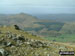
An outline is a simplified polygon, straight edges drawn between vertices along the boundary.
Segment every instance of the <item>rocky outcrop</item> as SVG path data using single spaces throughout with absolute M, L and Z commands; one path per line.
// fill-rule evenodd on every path
M 65 46 L 57 44 L 52 42 L 46 41 L 43 40 L 45 39 L 41 39 L 40 37 L 40 39 L 36 36 L 20 31 L 22 30 L 8 31 L 9 29 L 7 28 L 3 28 L 5 29 L 2 31 L 1 29 L 0 32 L 0 56 L 59 56 L 59 52 L 58 54 L 60 48 L 61 49 L 67 50 L 72 48 L 68 48 L 64 45 Z M 8 30 L 6 31 L 4 31 L 6 29 Z M 15 33 L 16 32 L 18 33 Z
M 10 48 L 11 50 L 10 49 L 8 53 L 10 52 L 10 53 L 13 53 L 14 54 L 15 52 L 18 52 L 18 48 L 22 47 L 21 48 L 23 48 L 29 51 L 30 50 L 38 49 L 38 48 L 46 48 L 51 45 L 47 45 L 49 43 L 44 42 L 40 40 L 34 40 L 34 39 L 31 39 L 22 35 L 14 34 L 9 31 L 8 31 L 5 33 L 4 34 L 6 34 L 4 37 L 0 38 L 0 46 L 4 47 L 5 48 L 7 49 L 7 48 Z M 5 52 L 6 52 L 5 49 L 0 49 L 0 55 L 2 55 L 2 56 L 9 56 L 9 55 L 7 55 Z M 27 55 L 29 53 L 25 51 L 25 53 L 17 54 L 17 56 L 19 55 L 22 56 L 22 55 Z M 34 56 L 39 56 L 40 54 L 37 54 L 37 53 L 33 52 L 33 54 Z M 15 48 L 15 50 L 12 50 L 13 48 Z M 24 49 L 21 49 L 20 51 Z M 25 46 L 25 48 L 23 46 Z M 3 33 L 2 33 L 3 34 Z M 35 54 L 34 53 L 35 53 Z
M 20 29 L 18 25 L 13 25 L 16 30 L 20 30 Z
M 4 49 L 0 49 L 0 56 L 8 56 L 8 52 Z

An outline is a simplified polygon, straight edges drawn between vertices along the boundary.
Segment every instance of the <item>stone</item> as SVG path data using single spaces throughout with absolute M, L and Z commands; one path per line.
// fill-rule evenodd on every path
M 10 46 L 11 48 L 12 44 L 11 42 L 5 42 L 7 41 L 1 43 L 3 44 L 1 45 L 6 46 Z
M 19 40 L 24 41 L 25 40 L 23 36 L 19 36 L 18 39 Z
M 19 26 L 18 25 L 14 25 L 14 27 L 16 30 L 20 30 Z
M 10 42 L 6 44 L 8 45 L 6 46 L 12 46 L 12 43 Z
M 8 52 L 6 50 L 2 49 L 0 49 L 0 56 L 8 56 Z
M 30 43 L 31 42 L 27 42 L 25 43 L 29 45 Z
M 50 56 L 50 54 L 47 54 L 47 56 Z
M 5 33 L 9 34 L 12 32 L 8 31 Z
M 12 38 L 12 36 L 13 35 L 9 34 L 5 37 Z

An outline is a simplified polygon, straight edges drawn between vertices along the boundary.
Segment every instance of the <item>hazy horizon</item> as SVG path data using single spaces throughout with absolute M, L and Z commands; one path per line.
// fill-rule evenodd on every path
M 65 13 L 70 14 L 75 14 L 75 0 L 0 0 L 0 14 L 14 14 L 24 12 L 24 13 L 33 14 L 58 14 L 62 13 L 63 15 L 63 13 L 67 14 Z

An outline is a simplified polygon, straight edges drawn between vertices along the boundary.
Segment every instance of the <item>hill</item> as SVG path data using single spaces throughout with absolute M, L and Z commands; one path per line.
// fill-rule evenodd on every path
M 75 14 L 37 14 L 39 15 L 36 14 L 35 16 L 40 19 L 46 19 L 55 20 L 61 22 L 74 22 L 75 20 Z
M 28 14 L 22 13 L 18 14 L 6 14 L 8 15 L 2 14 L 0 16 L 0 25 L 9 25 L 14 24 L 12 25 L 16 24 L 22 27 L 25 26 L 25 27 L 28 26 L 33 26 L 33 22 L 39 21 L 37 19 L 37 18 L 32 16 Z
M 47 39 L 52 41 L 61 42 L 70 42 L 75 43 L 75 22 L 67 22 L 69 23 L 65 23 L 62 27 L 60 31 L 59 30 L 60 35 L 55 34 L 57 35 L 56 36 L 48 37 L 44 37 Z
M 17 25 L 15 26 L 4 26 L 2 27 L 1 25 L 0 30 L 0 56 L 59 56 L 59 51 L 60 49 L 64 51 L 74 51 L 75 50 L 75 46 L 73 44 L 69 44 L 65 45 L 66 43 L 51 42 L 42 38 L 28 33 L 23 31 L 24 30 L 20 30 L 18 26 Z M 18 29 L 16 28 L 18 27 Z
M 69 14 L 69 15 L 60 14 L 60 17 L 58 13 L 56 16 L 48 15 L 56 18 L 56 21 L 55 19 L 53 20 L 52 21 L 53 18 L 50 19 L 52 20 L 47 19 L 39 19 L 35 17 L 28 14 L 22 13 L 18 14 L 10 14 L 6 15 L 4 14 L 0 14 L 0 25 L 9 25 L 7 26 L 11 25 L 15 25 L 16 24 L 17 25 L 23 30 L 29 33 L 32 33 L 34 35 L 41 36 L 45 38 L 46 39 L 47 39 L 51 41 L 62 42 L 70 42 L 75 43 L 75 37 L 74 39 L 75 35 L 75 27 L 74 14 L 72 15 Z M 70 19 L 71 18 L 73 19 Z
M 37 19 L 36 17 L 30 15 L 29 14 L 21 13 L 20 14 L 9 14 L 9 15 L 2 14 L 0 15 L 0 25 L 15 25 L 16 24 L 16 25 L 19 25 L 21 29 L 22 29 L 28 32 L 32 33 L 37 35 L 41 35 L 42 36 L 44 35 L 44 36 L 49 36 L 49 35 L 51 32 L 54 33 L 54 34 L 51 34 L 53 36 L 55 34 L 55 35 L 57 34 L 60 35 L 58 32 L 58 31 L 60 31 L 63 25 L 64 25 L 64 23 L 58 22 L 53 20 L 46 20 L 45 18 L 43 21 L 42 19 Z M 55 31 L 56 33 L 54 33 Z M 45 29 L 46 29 L 46 30 Z M 44 30 L 45 30 L 45 31 Z

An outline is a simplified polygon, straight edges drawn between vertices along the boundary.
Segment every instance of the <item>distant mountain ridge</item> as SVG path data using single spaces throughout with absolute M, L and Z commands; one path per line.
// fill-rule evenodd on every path
M 48 33 L 54 32 L 52 33 L 57 34 L 57 32 L 61 30 L 61 29 L 64 24 L 65 23 L 58 22 L 54 20 L 40 19 L 39 19 L 36 17 L 32 16 L 28 14 L 22 13 L 18 14 L 10 14 L 6 15 L 4 14 L 0 14 L 0 25 L 16 25 L 20 26 L 20 28 L 26 31 L 36 34 L 42 35 L 46 35 L 46 36 L 50 34 Z M 56 33 L 54 33 L 55 30 Z M 45 32 L 44 33 L 44 31 L 45 31 Z M 49 32 L 50 31 L 52 32 Z
M 0 14 L 0 24 L 5 25 L 17 24 L 18 25 L 22 27 L 23 27 L 23 24 L 27 26 L 29 26 L 33 24 L 33 22 L 36 22 L 37 20 L 37 18 L 32 16 L 28 14 L 21 13 L 19 14 L 10 14 L 6 15 L 4 14 Z
M 37 18 L 42 19 L 48 19 L 53 20 L 66 22 L 70 22 L 75 21 L 75 14 L 40 14 L 35 16 L 37 16 Z

